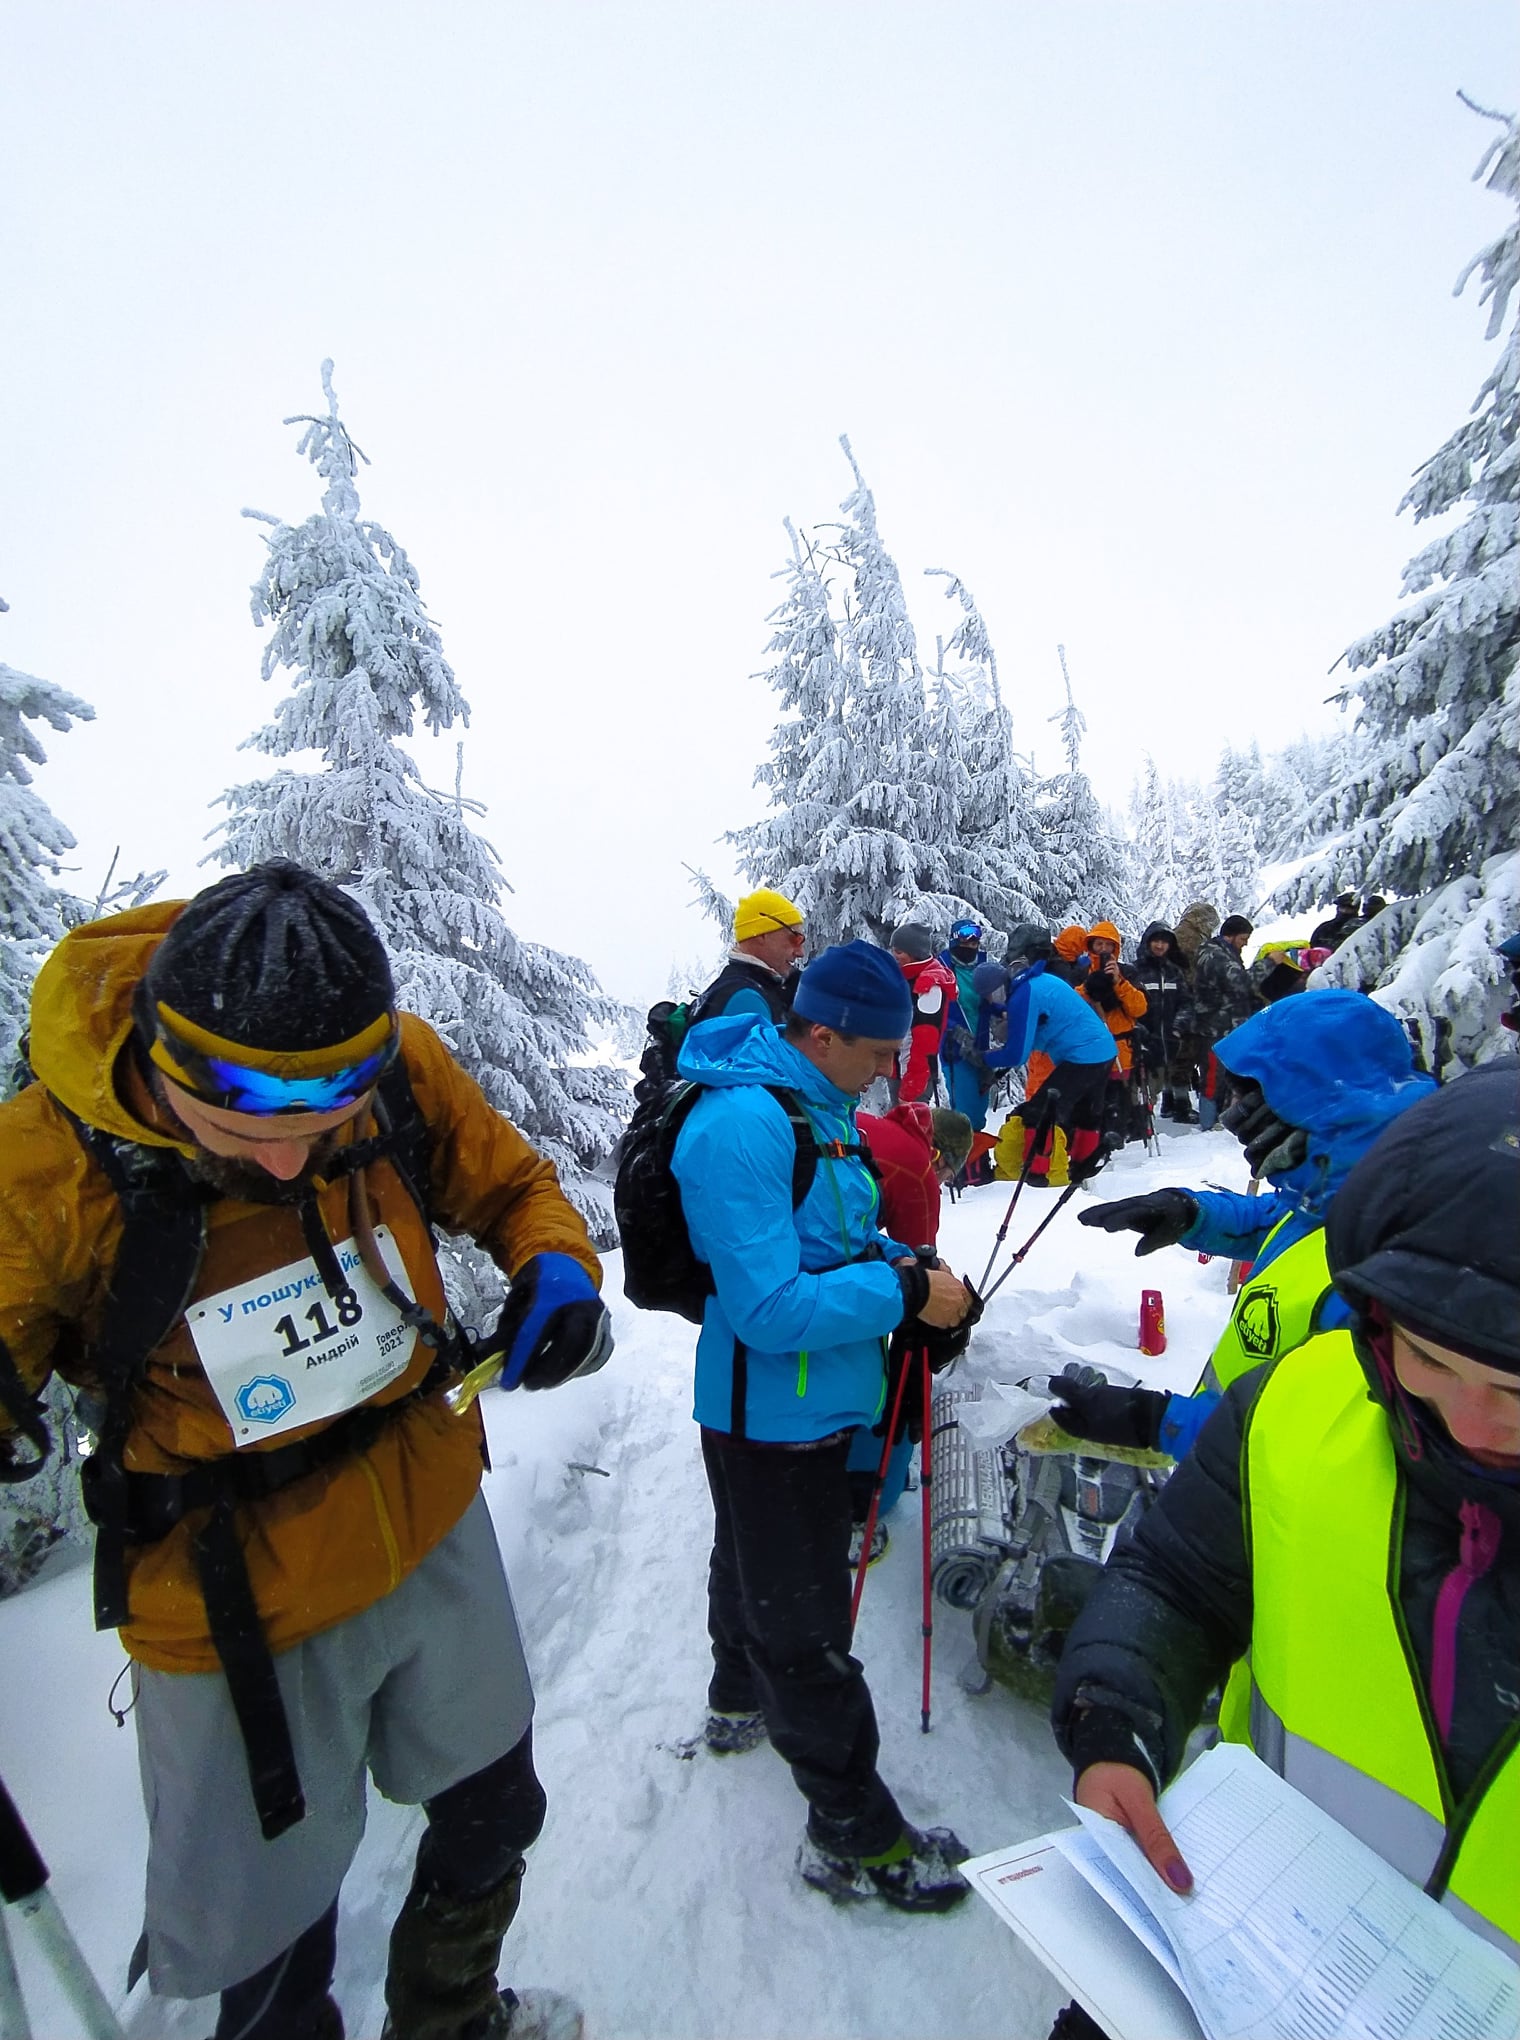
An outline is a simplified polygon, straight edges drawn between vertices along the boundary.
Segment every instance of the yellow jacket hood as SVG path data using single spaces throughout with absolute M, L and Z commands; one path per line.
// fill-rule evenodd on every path
M 144 1144 L 176 1145 L 166 1134 L 140 1122 L 118 1095 L 114 1078 L 118 1060 L 133 1031 L 132 997 L 156 949 L 188 903 L 180 900 L 155 903 L 81 925 L 70 932 L 46 959 L 34 983 L 31 1005 L 30 1059 L 37 1078 L 71 1113 L 106 1132 Z

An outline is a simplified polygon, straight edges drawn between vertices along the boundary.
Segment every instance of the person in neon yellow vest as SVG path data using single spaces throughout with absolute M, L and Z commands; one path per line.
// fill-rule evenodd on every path
M 1155 1805 L 1212 1688 L 1248 1654 L 1247 1704 L 1221 1724 L 1482 1935 L 1520 1959 L 1520 1884 L 1514 1850 L 1520 1827 L 1520 1068 L 1509 1058 L 1463 1076 L 1399 1116 L 1347 1178 L 1327 1221 L 1328 1265 L 1351 1322 L 1236 1380 L 1129 1543 L 1116 1552 L 1073 1628 L 1059 1669 L 1052 1721 L 1076 1772 L 1076 1801 L 1122 1822 L 1173 1889 L 1188 1890 L 1192 1878 Z
M 1434 1089 L 1433 1079 L 1415 1070 L 1410 1042 L 1395 1016 L 1357 992 L 1328 989 L 1304 993 L 1252 1016 L 1216 1045 L 1215 1055 L 1231 1074 L 1238 1095 L 1220 1123 L 1237 1135 L 1264 1187 L 1261 1196 L 1170 1188 L 1102 1203 L 1078 1216 L 1087 1228 L 1138 1231 L 1137 1257 L 1173 1243 L 1254 1264 L 1197 1392 L 1178 1396 L 1141 1388 L 1062 1383 L 1063 1399 L 1053 1413 L 1063 1430 L 1094 1442 L 1159 1449 L 1180 1460 L 1191 1447 L 1223 1387 L 1258 1361 L 1278 1357 L 1336 1319 L 1322 1310 L 1330 1286 L 1322 1249 L 1325 1218 L 1349 1171 L 1391 1122 Z

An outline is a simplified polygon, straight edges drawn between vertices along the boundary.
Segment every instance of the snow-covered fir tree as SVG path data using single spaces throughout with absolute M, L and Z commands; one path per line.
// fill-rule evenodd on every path
M 1051 719 L 1058 727 L 1067 769 L 1040 784 L 1035 809 L 1045 842 L 1045 917 L 1056 927 L 1076 921 L 1088 926 L 1108 919 L 1127 934 L 1137 914 L 1130 860 L 1079 762 L 1086 723 L 1074 698 L 1063 644 L 1057 648 L 1066 694 L 1066 707 Z
M 0 663 L 0 1097 L 8 1094 L 19 1040 L 26 1029 L 32 981 L 43 958 L 77 916 L 73 895 L 57 885 L 63 856 L 75 847 L 75 838 L 35 790 L 32 770 L 46 762 L 46 753 L 32 724 L 44 723 L 63 734 L 77 721 L 94 719 L 92 706 L 56 685 Z M 0 613 L 9 606 L 0 599 Z
M 1454 518 L 1404 569 L 1405 607 L 1343 655 L 1353 676 L 1338 698 L 1355 709 L 1366 747 L 1351 774 L 1320 803 L 1315 816 L 1325 846 L 1284 890 L 1283 904 L 1307 909 L 1346 887 L 1406 897 L 1393 917 L 1343 946 L 1323 975 L 1327 982 L 1369 982 L 1431 1042 L 1441 1020 L 1462 1034 L 1461 1060 L 1475 1060 L 1503 1045 L 1496 1027 L 1503 971 L 1490 945 L 1513 931 L 1520 886 L 1520 498 L 1520 322 L 1515 319 L 1466 421 L 1418 471 L 1401 504 L 1416 520 Z M 1474 172 L 1510 209 L 1506 228 L 1463 269 L 1454 287 L 1458 295 L 1476 273 L 1489 311 L 1488 338 L 1498 338 L 1520 281 L 1520 121 L 1473 107 L 1503 127 Z
M 995 653 L 984 618 L 962 581 L 942 568 L 928 568 L 926 574 L 946 580 L 945 597 L 960 606 L 960 619 L 949 639 L 937 638 L 932 683 L 936 783 L 945 790 L 951 810 L 945 848 L 948 877 L 947 894 L 935 903 L 939 925 L 947 928 L 956 918 L 969 913 L 1000 934 L 1019 922 L 1039 921 L 1044 915 L 1050 861 L 1031 797 L 1031 772 L 1015 750 L 1011 717 L 1004 702 Z
M 918 902 L 947 894 L 949 873 L 945 855 L 946 789 L 932 777 L 934 762 L 922 671 L 898 570 L 880 537 L 874 501 L 846 439 L 841 439 L 856 485 L 841 507 L 846 519 L 825 547 L 804 539 L 787 523 L 792 552 L 786 598 L 773 614 L 772 665 L 764 675 L 779 694 L 784 715 L 755 779 L 769 789 L 770 810 L 760 821 L 730 833 L 749 881 L 781 890 L 803 908 L 813 947 L 859 938 L 881 942 Z M 843 579 L 841 613 L 835 613 L 827 567 Z
M 1152 756 L 1147 753 L 1131 794 L 1129 814 L 1133 833 L 1131 879 L 1138 917 L 1142 921 L 1158 920 L 1171 924 L 1189 901 L 1200 896 L 1191 869 L 1189 803 L 1174 781 L 1162 777 Z M 1212 884 L 1211 874 L 1200 883 Z
M 610 1034 L 621 1012 L 582 961 L 516 937 L 499 909 L 502 880 L 495 852 L 470 824 L 478 803 L 427 787 L 403 743 L 420 719 L 434 734 L 468 722 L 468 709 L 421 597 L 418 576 L 404 550 L 384 527 L 362 517 L 356 477 L 363 455 L 341 421 L 329 361 L 321 369 L 326 412 L 285 421 L 304 426 L 298 447 L 323 480 L 322 509 L 297 525 L 252 511 L 268 528 L 266 561 L 253 590 L 253 618 L 272 630 L 263 652 L 263 677 L 289 672 L 292 689 L 246 746 L 276 757 L 318 754 L 315 770 L 282 769 L 228 790 L 217 857 L 240 868 L 274 856 L 289 856 L 352 890 L 374 918 L 392 956 L 401 1004 L 429 1020 L 488 1097 L 558 1169 L 565 1188 L 604 1241 L 610 1237 L 606 1185 L 593 1174 L 607 1162 L 627 1110 L 623 1071 L 593 1056 L 590 1033 Z

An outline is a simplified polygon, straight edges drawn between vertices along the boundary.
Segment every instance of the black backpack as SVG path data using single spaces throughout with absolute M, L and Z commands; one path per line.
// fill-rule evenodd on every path
M 693 1022 L 700 1001 L 693 997 L 684 1002 L 662 1001 L 650 1008 L 646 1016 L 646 1043 L 640 1062 L 641 1076 L 634 1093 L 637 1106 L 668 1091 L 678 1080 L 677 1061 L 682 1043 Z
M 700 1325 L 706 1298 L 715 1291 L 710 1267 L 694 1253 L 671 1160 L 677 1134 L 705 1087 L 678 1079 L 639 1087 L 643 1092 L 620 1147 L 614 1190 L 614 1212 L 624 1257 L 624 1292 L 636 1308 L 672 1312 Z M 766 1087 L 787 1113 L 796 1141 L 792 1186 L 792 1207 L 795 1212 L 807 1195 L 816 1173 L 820 1149 L 807 1113 L 795 1093 L 782 1087 Z M 861 1153 L 857 1147 L 839 1152 Z

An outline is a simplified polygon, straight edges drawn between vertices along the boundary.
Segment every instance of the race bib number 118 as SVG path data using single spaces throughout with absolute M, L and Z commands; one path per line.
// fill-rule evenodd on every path
M 310 1257 L 194 1303 L 185 1316 L 201 1362 L 239 1447 L 340 1414 L 362 1403 L 406 1369 L 417 1337 L 363 1266 L 355 1241 L 348 1239 L 335 1248 L 349 1290 L 339 1298 L 330 1297 Z M 389 1228 L 380 1226 L 374 1234 L 386 1269 L 405 1293 L 410 1278 Z

